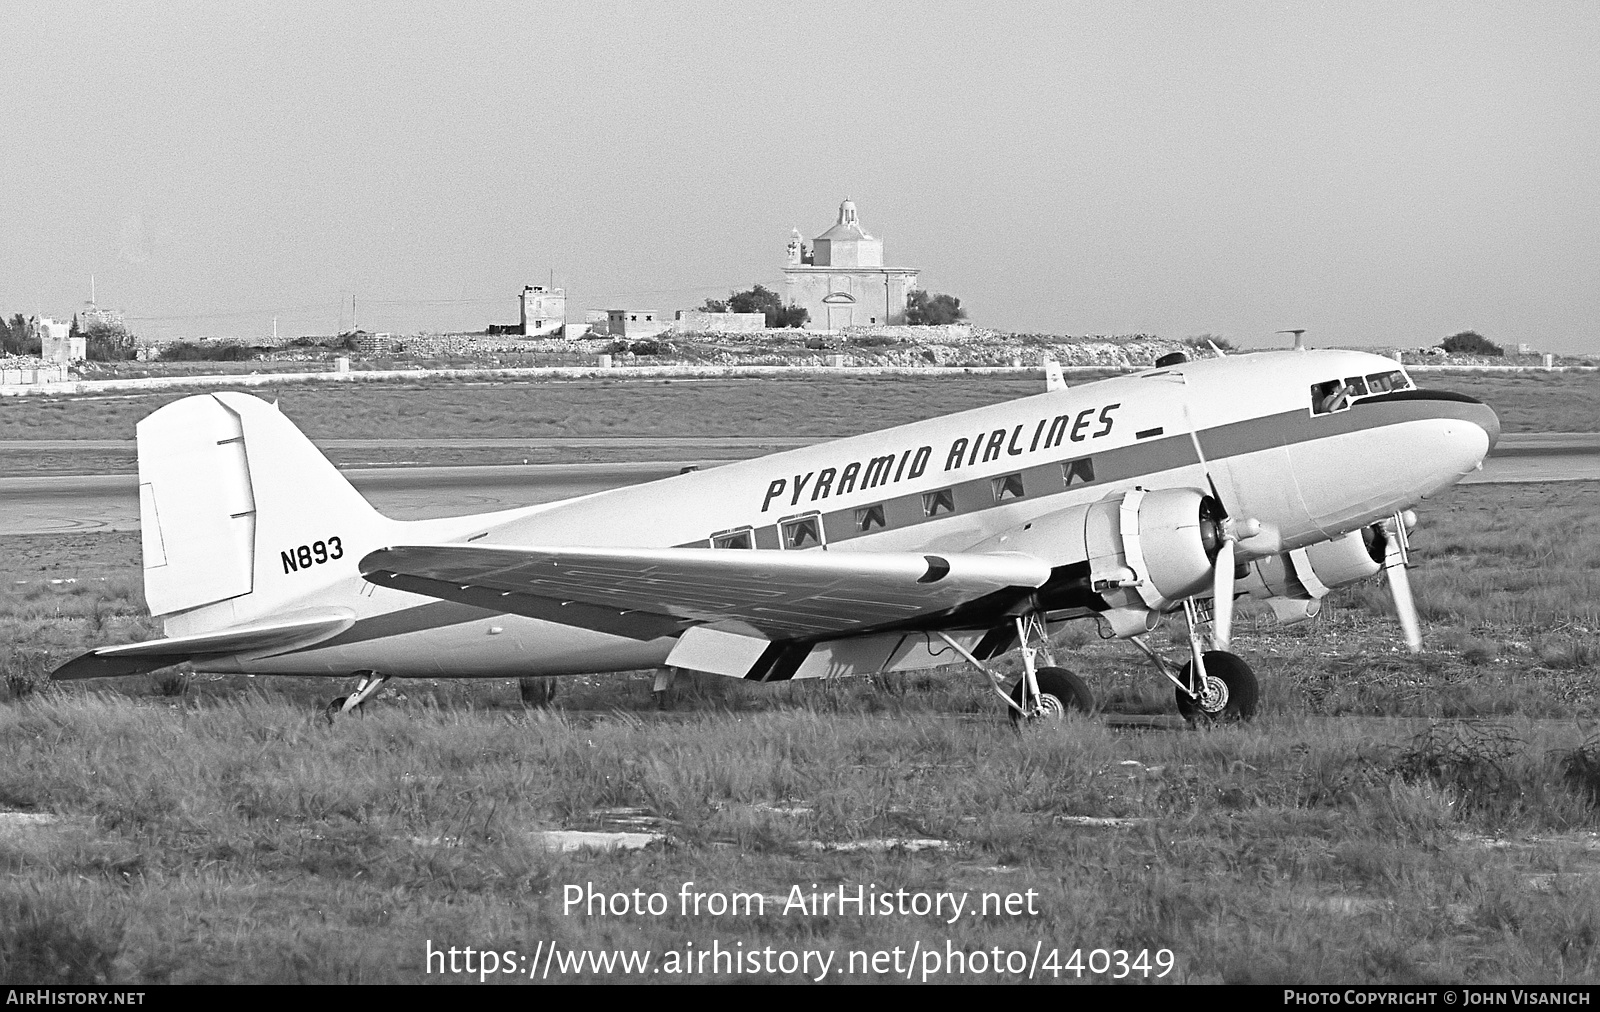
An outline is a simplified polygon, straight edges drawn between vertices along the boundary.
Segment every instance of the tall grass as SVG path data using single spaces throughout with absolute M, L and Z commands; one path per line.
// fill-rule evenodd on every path
M 1560 832 L 1596 825 L 1592 801 L 1567 784 L 1553 750 L 1571 745 L 1571 729 L 1522 721 L 1508 726 L 1515 748 L 1498 755 L 1497 805 L 1479 804 L 1445 766 L 1406 765 L 1426 727 L 1287 717 L 1204 733 L 1124 734 L 1088 720 L 1016 736 L 998 720 L 965 721 L 922 709 L 893 717 L 823 713 L 804 706 L 744 716 L 711 712 L 652 722 L 629 717 L 508 719 L 507 713 L 392 704 L 330 728 L 304 709 L 257 696 L 203 706 L 140 705 L 92 692 L 0 708 L 0 773 L 6 804 L 64 815 L 52 840 L 5 844 L 0 899 L 37 926 L 0 937 L 0 968 L 60 966 L 59 979 L 174 980 L 421 980 L 424 938 L 507 949 L 552 938 L 567 946 L 682 946 L 684 941 L 872 948 L 948 939 L 958 946 L 1094 945 L 1173 948 L 1184 979 L 1417 980 L 1594 979 L 1600 888 Z M 911 888 L 1039 891 L 1038 916 L 965 918 L 743 917 L 588 918 L 561 913 L 565 883 L 674 893 L 683 882 L 783 896 L 793 884 L 866 882 Z M 612 808 L 644 809 L 673 841 L 636 854 L 547 853 L 530 833 L 547 827 L 591 828 Z M 816 851 L 812 845 L 882 837 L 946 839 L 953 848 L 905 855 Z M 1532 857 L 1485 850 L 1470 837 L 1532 830 L 1558 841 Z M 1127 817 L 1129 828 L 1083 829 L 1073 816 Z M 1564 876 L 1557 892 L 1536 892 L 1526 876 L 1548 870 Z
M 151 678 L 50 688 L 0 704 L 0 808 L 59 817 L 49 825 L 0 823 L 0 980 L 81 981 L 424 981 L 424 943 L 532 951 L 541 939 L 575 947 L 683 947 L 688 942 L 856 949 L 951 943 L 962 948 L 1172 948 L 1181 980 L 1255 982 L 1596 981 L 1600 976 L 1600 830 L 1591 488 L 1568 486 L 1462 489 L 1431 504 L 1415 539 L 1427 649 L 1415 658 L 1402 648 L 1381 583 L 1340 590 L 1317 622 L 1283 629 L 1244 607 L 1235 642 L 1263 678 L 1263 711 L 1253 724 L 1184 731 L 1178 721 L 1080 719 L 1015 735 L 981 683 L 959 670 L 758 687 L 709 676 L 680 678 L 667 713 L 655 712 L 648 673 L 563 679 L 557 710 L 525 710 L 513 682 L 402 682 L 360 716 L 325 723 L 316 704 L 339 691 L 332 680 L 197 676 L 170 696 Z M 139 592 L 136 535 L 10 539 L 0 560 L 0 669 L 33 674 L 87 646 L 153 635 Z M 586 917 L 561 911 L 566 884 L 675 893 L 688 880 L 702 888 L 775 894 L 841 883 L 980 892 L 1038 890 L 1038 916 L 935 917 Z M 1057 636 L 1059 659 L 1086 675 L 1111 714 L 1172 713 L 1172 694 L 1126 646 L 1100 641 L 1085 624 Z M 545 829 L 606 829 L 620 810 L 652 821 L 669 839 L 639 852 L 555 854 L 534 834 Z M 947 841 L 945 850 L 836 851 L 816 845 L 912 838 Z M 1545 584 L 1516 587 L 1531 552 Z M 1156 637 L 1179 653 L 1180 629 Z

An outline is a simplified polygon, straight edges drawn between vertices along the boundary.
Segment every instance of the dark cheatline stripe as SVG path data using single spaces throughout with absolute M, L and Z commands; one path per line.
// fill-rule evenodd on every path
M 1456 417 L 1477 424 L 1484 406 L 1468 396 L 1439 391 L 1404 391 L 1357 400 L 1351 408 L 1328 414 L 1312 414 L 1308 407 L 1200 430 L 1197 436 L 1207 457 L 1214 460 L 1418 420 Z M 1031 500 L 1073 489 L 1138 478 L 1198 463 L 1189 434 L 1184 432 L 1104 451 L 1088 457 L 1067 457 L 1025 467 L 1020 472 L 1024 495 L 999 502 L 993 494 L 993 483 L 1004 475 L 989 474 L 948 486 L 956 506 L 955 515 L 964 515 L 1026 499 Z M 882 504 L 889 531 L 941 519 L 924 514 L 923 492 L 884 499 Z M 822 514 L 822 524 L 828 544 L 880 533 L 885 527 L 866 532 L 857 529 L 855 507 Z M 777 525 L 757 529 L 757 545 L 776 547 L 779 539 Z M 1159 428 L 1138 432 L 1139 438 L 1164 431 Z
M 490 615 L 512 613 L 644 640 L 677 633 L 686 623 L 660 615 L 634 611 L 621 615 L 611 609 L 519 595 L 504 598 L 497 592 L 400 576 L 413 587 L 388 579 L 383 583 L 445 600 L 363 620 L 339 636 L 304 649 L 317 649 L 480 620 Z M 1419 420 L 1456 417 L 1479 425 L 1485 406 L 1471 397 L 1446 391 L 1413 390 L 1358 399 L 1351 408 L 1328 414 L 1312 414 L 1308 407 L 1201 430 L 1197 435 L 1208 458 L 1217 459 Z M 1132 479 L 1197 463 L 1188 433 L 1104 451 L 1088 457 L 1068 456 L 1021 469 L 1023 496 L 1000 503 L 993 496 L 994 474 L 950 485 L 958 515 L 1104 483 Z M 746 677 L 757 680 L 780 680 L 791 677 L 810 650 L 810 645 L 778 640 L 771 645 Z M 937 520 L 924 515 L 922 492 L 882 500 L 888 530 Z M 830 544 L 876 533 L 886 528 L 863 532 L 856 527 L 856 507 L 822 514 L 823 531 Z M 780 532 L 775 524 L 754 529 L 756 547 L 776 551 Z M 1139 432 L 1140 437 L 1161 429 Z

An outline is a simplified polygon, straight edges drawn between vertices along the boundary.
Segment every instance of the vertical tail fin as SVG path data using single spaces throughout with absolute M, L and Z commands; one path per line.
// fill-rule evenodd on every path
M 382 545 L 392 522 L 378 514 L 293 424 L 268 403 L 247 394 L 229 392 L 188 397 L 163 407 L 140 422 L 137 427 L 141 519 L 146 597 L 152 614 L 165 617 L 168 635 L 197 634 L 259 618 L 357 573 L 355 564 L 365 552 Z
M 1068 388 L 1064 376 L 1062 366 L 1052 358 L 1046 357 L 1043 361 L 1046 381 L 1047 393 Z

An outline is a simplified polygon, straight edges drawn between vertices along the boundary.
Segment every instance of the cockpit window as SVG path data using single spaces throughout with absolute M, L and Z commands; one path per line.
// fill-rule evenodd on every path
M 1315 384 L 1311 387 L 1311 395 L 1313 414 L 1327 414 L 1342 410 L 1349 406 L 1350 393 L 1344 381 L 1336 379 Z
M 1347 409 L 1354 400 L 1362 397 L 1415 388 L 1403 371 L 1395 370 L 1363 376 L 1348 377 L 1341 380 L 1331 380 L 1311 385 L 1312 410 L 1314 414 L 1325 414 Z
M 1399 390 L 1412 389 L 1412 383 L 1403 371 L 1396 370 L 1388 372 L 1371 374 L 1366 377 L 1367 384 L 1371 393 L 1378 394 Z

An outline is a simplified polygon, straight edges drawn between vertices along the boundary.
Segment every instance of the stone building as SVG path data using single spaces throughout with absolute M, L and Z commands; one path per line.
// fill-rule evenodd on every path
M 806 329 L 834 330 L 851 326 L 904 324 L 908 294 L 917 288 L 919 270 L 907 268 L 890 268 L 883 266 L 883 241 L 867 233 L 859 222 L 855 205 L 848 197 L 841 203 L 836 224 L 814 239 L 808 250 L 796 228 L 788 245 L 788 262 L 784 271 L 784 301 L 804 308 L 810 313 Z
M 71 323 L 40 317 L 34 321 L 35 330 L 41 345 L 41 358 L 63 366 L 86 359 L 86 338 L 80 335 L 74 337 L 71 333 Z
M 566 300 L 564 289 L 526 285 L 521 296 L 521 326 L 523 335 L 533 337 L 550 336 L 561 330 L 565 322 Z
M 667 321 L 659 319 L 656 310 L 630 309 L 610 309 L 606 313 L 606 333 L 611 336 L 641 338 L 657 335 L 670 329 L 671 324 Z

